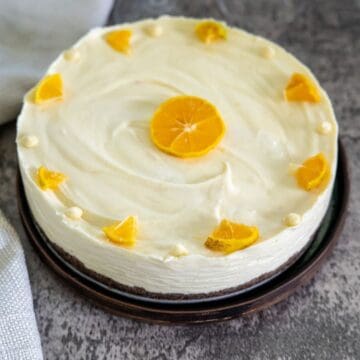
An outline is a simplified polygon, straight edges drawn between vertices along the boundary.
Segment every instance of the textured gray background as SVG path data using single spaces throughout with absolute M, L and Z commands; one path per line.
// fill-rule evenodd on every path
M 164 0 L 128 0 L 117 2 L 110 18 L 111 23 L 138 19 L 167 13 L 200 17 L 213 16 L 280 43 L 311 67 L 331 96 L 340 125 L 341 137 L 347 149 L 352 169 L 352 188 L 351 201 L 343 234 L 333 253 L 316 277 L 287 300 L 267 310 L 252 316 L 219 324 L 196 326 L 163 327 L 115 317 L 90 304 L 43 265 L 28 243 L 21 226 L 15 202 L 15 185 L 16 163 L 14 139 L 15 135 L 14 123 L 0 127 L 0 205 L 21 236 L 25 248 L 33 293 L 35 310 L 46 359 L 360 359 L 360 189 L 360 75 L 360 0 L 299 1 L 271 0 L 203 0 L 168 1 Z

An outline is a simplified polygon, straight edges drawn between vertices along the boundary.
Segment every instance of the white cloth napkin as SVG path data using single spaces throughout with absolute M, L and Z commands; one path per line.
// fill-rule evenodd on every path
M 0 5 L 0 124 L 6 121 L 13 120 L 19 112 L 23 95 L 28 90 L 37 82 L 50 63 L 60 52 L 73 44 L 78 38 L 86 33 L 90 28 L 104 24 L 112 6 L 112 0 L 1 0 Z
M 15 118 L 20 108 L 24 93 L 28 90 L 39 80 L 49 64 L 62 50 L 70 46 L 81 36 L 87 32 L 90 28 L 104 24 L 112 6 L 112 0 L 2 0 L 0 4 L 0 124 Z M 23 251 L 17 235 L 0 210 L 0 360 L 38 360 L 43 359 L 40 341 L 33 308 L 31 291 Z
M 42 355 L 40 341 L 35 319 L 33 308 L 31 291 L 23 252 L 20 242 L 17 235 L 14 230 L 4 218 L 0 210 L 0 359 L 4 360 L 21 359 L 42 359 Z

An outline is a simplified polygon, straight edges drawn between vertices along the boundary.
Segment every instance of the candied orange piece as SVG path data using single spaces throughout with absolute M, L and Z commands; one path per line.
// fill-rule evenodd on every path
M 121 30 L 117 30 L 111 31 L 105 34 L 105 39 L 108 44 L 115 50 L 119 52 L 121 52 L 125 54 L 130 54 L 131 50 L 131 46 L 130 41 L 131 41 L 132 31 L 127 29 L 123 29 Z
M 43 166 L 40 166 L 37 172 L 37 180 L 39 185 L 42 190 L 56 190 L 60 184 L 66 180 L 67 178 L 64 174 L 57 172 L 52 171 Z
M 210 20 L 208 21 L 203 21 L 196 25 L 195 30 L 195 32 L 198 38 L 203 42 L 207 44 L 220 40 L 225 40 L 227 37 L 227 31 L 226 27 L 222 24 L 215 21 Z
M 220 224 L 212 233 L 205 242 L 205 246 L 212 250 L 226 253 L 230 253 L 239 250 L 243 249 L 253 244 L 259 237 L 259 232 L 257 227 L 253 226 L 249 226 L 242 224 L 235 223 L 225 219 L 223 219 Z
M 34 100 L 36 104 L 39 104 L 50 100 L 62 98 L 63 94 L 63 84 L 61 75 L 57 72 L 56 74 L 48 75 L 43 78 L 36 87 L 35 92 Z
M 195 157 L 205 155 L 219 143 L 224 135 L 225 131 L 225 125 L 216 107 L 206 100 L 193 96 L 177 96 L 169 99 L 160 105 L 155 112 L 151 121 L 150 129 L 151 133 L 151 138 L 157 147 L 163 151 L 172 155 L 184 158 Z
M 305 160 L 303 164 L 298 168 L 295 174 L 296 179 L 299 186 L 305 190 L 309 191 L 316 188 L 325 187 L 329 181 L 330 177 L 330 166 L 324 154 L 320 153 L 316 155 Z
M 114 243 L 130 247 L 135 245 L 136 238 L 137 232 L 137 220 L 135 216 L 129 216 L 122 221 L 115 223 L 102 229 L 107 238 Z
M 288 83 L 284 92 L 284 96 L 287 101 L 298 102 L 313 102 L 315 103 L 320 102 L 321 98 L 319 91 L 317 87 L 307 75 L 302 74 L 298 73 L 294 73 L 290 79 L 289 83 Z

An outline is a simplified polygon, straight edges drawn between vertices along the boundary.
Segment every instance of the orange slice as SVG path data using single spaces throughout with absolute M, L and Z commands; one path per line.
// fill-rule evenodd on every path
M 132 216 L 128 216 L 127 218 L 122 221 L 115 223 L 102 229 L 107 238 L 114 243 L 122 245 L 131 247 L 135 245 L 136 238 L 137 232 L 137 221 L 136 217 Z
M 296 102 L 313 102 L 315 103 L 320 102 L 321 98 L 319 91 L 317 87 L 307 75 L 302 74 L 298 73 L 294 73 L 290 79 L 289 83 L 288 83 L 284 92 L 284 96 L 287 101 Z
M 108 44 L 115 50 L 119 52 L 121 52 L 125 54 L 130 54 L 131 50 L 131 46 L 130 42 L 132 34 L 132 31 L 127 29 L 123 29 L 121 30 L 117 30 L 109 32 L 105 34 L 105 39 Z
M 178 96 L 169 99 L 160 105 L 154 113 L 150 126 L 151 138 L 157 147 L 168 154 L 184 158 L 195 157 L 205 155 L 219 143 L 224 135 L 225 131 L 225 125 L 216 107 L 206 100 L 193 96 Z
M 215 21 L 214 21 L 208 20 L 210 21 L 204 21 L 197 24 L 195 28 L 195 32 L 198 38 L 203 42 L 207 44 L 209 44 L 213 42 L 221 40 L 225 40 L 227 37 L 227 31 L 226 27 L 222 24 Z
M 36 104 L 40 104 L 47 101 L 61 98 L 63 95 L 63 85 L 62 78 L 60 74 L 56 73 L 57 74 L 47 75 L 40 81 L 35 90 L 35 95 L 34 100 Z
M 324 154 L 320 153 L 316 155 L 305 160 L 303 164 L 299 167 L 295 173 L 298 185 L 305 190 L 308 191 L 318 188 L 324 187 L 328 184 L 330 177 L 330 166 Z
M 226 253 L 230 253 L 239 250 L 243 249 L 253 244 L 259 237 L 259 232 L 257 227 L 231 222 L 228 220 L 224 219 L 216 229 L 212 233 L 205 242 L 205 246 L 212 250 Z
M 43 166 L 40 166 L 37 172 L 37 180 L 39 185 L 42 190 L 56 190 L 60 184 L 66 180 L 67 178 L 64 174 L 57 172 L 52 171 Z

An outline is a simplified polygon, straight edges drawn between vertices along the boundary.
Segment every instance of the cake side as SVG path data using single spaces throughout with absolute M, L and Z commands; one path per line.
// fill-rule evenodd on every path
M 302 227 L 288 228 L 277 236 L 246 249 L 223 257 L 216 257 L 206 258 L 202 256 L 190 255 L 169 261 L 153 258 L 130 252 L 120 247 L 114 247 L 111 243 L 100 241 L 96 238 L 91 239 L 80 227 L 76 229 L 66 226 L 58 227 L 59 215 L 66 221 L 62 213 L 53 212 L 53 207 L 32 196 L 30 202 L 28 196 L 29 186 L 25 187 L 25 192 L 33 215 L 46 235 L 56 246 L 74 259 L 76 265 L 80 264 L 80 269 L 93 271 L 98 276 L 102 276 L 124 286 L 126 291 L 145 292 L 164 294 L 202 295 L 234 290 L 253 285 L 255 280 L 262 281 L 296 258 L 308 244 L 326 212 L 330 198 L 331 192 L 327 191 L 319 202 L 308 212 L 303 217 Z M 291 248 L 287 245 L 291 240 Z
M 277 269 L 264 273 L 260 276 L 248 282 L 238 286 L 213 292 L 199 293 L 192 293 L 188 294 L 182 293 L 168 293 L 150 292 L 141 287 L 133 286 L 128 286 L 118 282 L 108 276 L 102 275 L 88 268 L 79 260 L 65 251 L 60 247 L 54 243 L 52 243 L 37 225 L 37 229 L 43 240 L 47 242 L 54 251 L 68 264 L 73 267 L 82 274 L 89 276 L 93 279 L 100 282 L 105 285 L 129 294 L 134 294 L 148 299 L 149 298 L 161 300 L 187 300 L 212 298 L 229 294 L 229 295 L 240 291 L 248 289 L 276 276 L 286 270 L 296 262 L 304 253 L 312 241 L 312 239 L 309 240 L 307 246 L 303 247 L 301 251 L 290 258 Z

